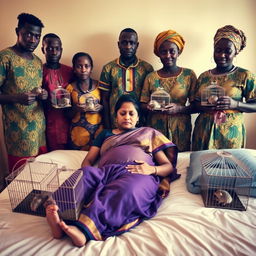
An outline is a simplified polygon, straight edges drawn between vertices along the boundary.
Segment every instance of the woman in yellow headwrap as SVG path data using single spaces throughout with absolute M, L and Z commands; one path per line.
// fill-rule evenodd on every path
M 243 32 L 230 25 L 227 25 L 217 30 L 214 39 L 214 60 L 216 64 L 215 68 L 201 74 L 198 79 L 195 94 L 193 97 L 195 106 L 200 113 L 196 120 L 193 135 L 192 145 L 193 150 L 217 149 L 234 148 L 241 148 L 245 147 L 245 129 L 243 116 L 242 112 L 256 112 L 256 83 L 254 74 L 247 70 L 239 67 L 234 66 L 233 62 L 234 58 L 246 45 L 246 38 Z
M 163 65 L 163 66 L 160 70 L 152 72 L 146 77 L 142 91 L 141 98 L 142 108 L 148 112 L 147 121 L 147 125 L 160 131 L 175 143 L 180 151 L 186 151 L 190 150 L 190 143 L 192 124 L 191 126 L 190 106 L 186 106 L 186 102 L 190 100 L 191 95 L 196 82 L 196 74 L 190 69 L 177 66 L 176 64 L 178 56 L 182 53 L 185 42 L 182 36 L 175 31 L 171 30 L 168 30 L 161 33 L 156 37 L 154 45 L 154 52 L 160 59 Z M 152 104 L 151 98 L 151 94 L 156 91 L 159 87 L 163 88 L 170 96 L 170 103 L 162 106 L 160 111 L 155 109 L 156 105 Z

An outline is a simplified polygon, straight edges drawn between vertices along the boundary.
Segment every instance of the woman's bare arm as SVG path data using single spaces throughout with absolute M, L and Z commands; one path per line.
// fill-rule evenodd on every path
M 93 166 L 95 164 L 98 159 L 100 152 L 100 148 L 95 146 L 91 146 L 89 151 L 85 158 L 84 159 L 81 165 L 81 167 L 89 166 Z
M 152 174 L 162 176 L 164 177 L 169 175 L 174 169 L 173 165 L 172 164 L 169 160 L 166 155 L 163 151 L 160 151 L 154 154 L 155 161 L 157 162 L 157 165 L 155 166 L 148 165 L 146 162 L 138 160 L 135 160 L 136 165 L 128 165 L 126 166 L 127 170 L 131 172 L 132 173 L 137 173 L 141 174 L 148 175 Z
M 154 154 L 155 161 L 157 162 L 156 169 L 156 175 L 163 176 L 163 177 L 167 176 L 171 173 L 173 172 L 174 168 L 172 164 L 169 160 L 164 152 L 165 151 L 158 151 L 158 152 Z

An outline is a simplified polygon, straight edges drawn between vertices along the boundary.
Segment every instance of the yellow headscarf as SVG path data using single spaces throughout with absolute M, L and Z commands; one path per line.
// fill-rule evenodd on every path
M 218 41 L 224 38 L 230 40 L 234 45 L 236 49 L 236 53 L 239 53 L 245 46 L 245 39 L 243 32 L 230 25 L 227 25 L 223 27 L 219 29 L 218 29 L 214 37 L 214 46 L 216 45 Z
M 166 30 L 168 31 L 164 31 L 160 33 L 159 33 L 155 40 L 154 45 L 154 52 L 158 57 L 159 53 L 159 50 L 160 46 L 163 42 L 167 40 L 168 41 L 175 43 L 179 49 L 179 53 L 181 53 L 183 50 L 185 42 L 182 36 L 180 35 L 175 31 L 171 30 Z

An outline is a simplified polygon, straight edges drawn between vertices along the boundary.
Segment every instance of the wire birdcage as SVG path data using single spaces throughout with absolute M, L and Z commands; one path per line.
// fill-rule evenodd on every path
M 61 218 L 67 220 L 77 220 L 84 201 L 84 189 L 82 179 L 82 170 L 75 171 L 72 169 L 67 169 L 66 167 L 58 168 L 56 163 L 39 162 L 34 159 L 29 159 L 21 166 L 9 175 L 6 179 L 12 211 L 39 216 L 46 216 L 45 207 L 45 203 L 54 203 L 54 200 L 59 208 L 59 213 Z
M 149 105 L 155 110 L 160 110 L 166 108 L 164 107 L 170 103 L 170 95 L 165 91 L 163 87 L 158 87 L 156 91 L 155 91 L 151 94 L 150 99 Z
M 81 210 L 83 206 L 84 198 L 84 184 L 82 180 L 83 173 L 80 169 L 75 171 L 71 169 L 61 168 L 51 181 L 48 185 L 49 190 L 53 191 L 52 197 L 55 201 L 59 208 L 59 214 L 62 219 L 67 220 L 77 220 L 79 216 Z
M 225 89 L 218 85 L 216 81 L 212 81 L 211 84 L 204 89 L 201 94 L 201 105 L 204 106 L 214 106 L 216 105 L 219 98 L 220 97 L 225 95 Z
M 26 160 L 26 162 L 6 177 L 7 188 L 11 205 L 12 211 L 17 212 L 24 213 L 41 216 L 45 216 L 45 210 L 43 206 L 44 201 L 51 195 L 52 191 L 48 191 L 48 185 L 49 183 L 57 173 L 57 164 L 41 162 L 37 161 L 33 158 Z
M 248 167 L 240 160 L 235 157 L 230 153 L 226 151 L 216 151 L 218 152 L 208 153 L 201 156 L 202 169 L 201 184 L 201 192 L 205 207 L 211 207 L 228 209 L 239 210 L 246 210 L 248 203 L 250 194 L 250 190 L 252 182 L 252 175 Z

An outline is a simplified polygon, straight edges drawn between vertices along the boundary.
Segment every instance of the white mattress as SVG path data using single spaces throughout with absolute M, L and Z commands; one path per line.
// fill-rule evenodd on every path
M 116 237 L 111 237 L 104 241 L 90 241 L 84 247 L 80 248 L 75 247 L 67 237 L 60 240 L 53 239 L 45 218 L 19 213 L 12 213 L 8 197 L 8 191 L 5 189 L 0 195 L 0 255 L 26 256 L 31 255 L 45 255 L 49 256 L 54 255 L 116 255 L 120 256 L 137 255 L 150 255 L 195 256 L 215 255 L 226 256 L 244 255 L 251 256 L 256 255 L 256 198 L 250 198 L 247 211 L 239 211 L 209 208 L 205 208 L 200 195 L 191 194 L 187 191 L 185 183 L 186 169 L 189 164 L 189 152 L 179 153 L 178 164 L 178 172 L 182 174 L 181 178 L 171 184 L 171 191 L 169 195 L 163 202 L 154 218 L 145 221 L 135 228 L 126 233 Z M 79 151 L 63 151 L 59 150 L 37 157 L 41 161 L 52 161 L 73 169 L 79 168 L 81 162 L 85 155 L 85 152 Z M 256 151 L 252 151 L 255 156 Z

